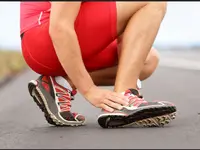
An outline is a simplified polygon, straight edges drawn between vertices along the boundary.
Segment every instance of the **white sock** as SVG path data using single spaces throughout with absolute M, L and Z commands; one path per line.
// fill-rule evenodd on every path
M 56 82 L 60 85 L 70 90 L 71 92 L 72 90 L 72 88 L 66 79 L 61 76 L 56 76 L 58 77 L 55 77 Z
M 142 84 L 140 80 L 138 78 L 137 83 L 137 88 L 140 89 L 142 88 Z

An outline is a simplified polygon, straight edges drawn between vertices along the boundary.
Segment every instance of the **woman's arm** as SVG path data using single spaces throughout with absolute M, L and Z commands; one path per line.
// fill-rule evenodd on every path
M 79 12 L 81 2 L 52 2 L 51 12 L 50 19 L 50 24 L 49 31 L 56 53 L 61 64 L 64 69 L 69 77 L 80 92 L 82 94 L 86 93 L 94 84 L 91 78 L 84 65 L 76 33 L 74 27 L 74 23 Z
M 95 86 L 91 78 L 84 65 L 76 33 L 74 29 L 74 23 L 79 12 L 81 2 L 52 2 L 52 6 L 50 20 L 50 25 L 49 32 L 51 37 L 59 60 L 64 69 L 73 83 L 80 92 L 89 102 L 95 106 L 111 112 L 115 109 L 122 109 L 121 103 L 123 105 L 127 105 L 129 104 L 125 101 L 126 99 L 122 94 L 116 93 L 108 90 L 104 90 L 99 88 Z

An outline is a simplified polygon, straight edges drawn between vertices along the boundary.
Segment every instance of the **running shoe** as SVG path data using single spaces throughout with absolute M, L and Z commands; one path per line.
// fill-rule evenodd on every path
M 77 113 L 72 113 L 71 110 L 71 100 L 73 100 L 76 93 L 76 91 L 69 91 L 71 90 L 65 88 L 58 84 L 57 83 L 53 77 L 47 76 L 40 76 L 37 80 L 33 80 L 29 82 L 28 87 L 30 95 L 31 95 L 36 103 L 43 112 L 48 123 L 57 126 L 75 126 L 84 125 L 85 123 L 85 118 L 84 116 Z
M 176 106 L 173 104 L 169 102 L 163 101 L 158 101 L 148 102 L 146 101 L 140 96 L 138 91 L 134 89 L 130 89 L 126 91 L 123 94 L 128 97 L 129 101 L 129 105 L 127 106 L 122 106 L 124 107 L 120 110 L 115 110 L 115 111 L 110 113 L 110 112 L 103 111 L 103 113 L 99 115 L 98 120 L 99 125 L 103 128 L 108 128 L 127 127 L 131 127 L 129 126 L 138 127 L 158 127 L 163 126 L 169 123 L 174 119 L 175 119 L 176 113 Z

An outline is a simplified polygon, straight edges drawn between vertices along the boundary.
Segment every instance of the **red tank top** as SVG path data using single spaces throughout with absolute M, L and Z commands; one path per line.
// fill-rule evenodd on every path
M 47 1 L 45 2 L 20 2 L 20 34 L 21 34 L 34 27 L 38 26 L 43 23 L 48 21 L 50 16 L 50 13 L 51 3 Z

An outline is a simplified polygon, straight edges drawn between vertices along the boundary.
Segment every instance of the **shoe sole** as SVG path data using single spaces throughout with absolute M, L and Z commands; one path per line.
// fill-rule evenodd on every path
M 99 125 L 103 128 L 113 128 L 132 127 L 163 127 L 163 126 L 168 124 L 173 120 L 175 119 L 176 115 L 176 107 L 174 106 L 166 106 L 164 107 L 157 107 L 142 109 L 138 111 L 137 112 L 127 116 L 123 115 L 121 115 L 103 114 L 98 117 L 98 121 Z
M 38 89 L 36 81 L 32 80 L 33 81 L 30 81 L 28 85 L 29 93 L 32 97 L 34 101 L 37 105 L 42 111 L 43 112 L 46 119 L 49 124 L 56 126 L 81 126 L 85 124 L 85 122 L 75 123 L 73 121 L 73 123 L 69 121 L 68 123 L 66 122 L 64 123 L 58 119 L 57 118 L 50 110 L 46 102 L 46 100 L 39 88 Z

